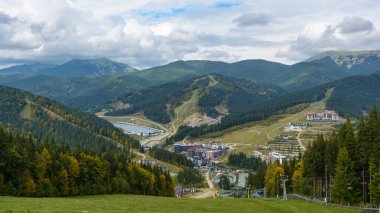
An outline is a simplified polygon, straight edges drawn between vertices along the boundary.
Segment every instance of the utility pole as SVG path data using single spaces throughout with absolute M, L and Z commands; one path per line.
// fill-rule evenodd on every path
M 327 172 L 327 165 L 325 165 L 325 203 L 327 206 L 328 192 L 328 187 Z
M 288 177 L 289 176 L 283 176 L 282 180 L 283 184 L 283 199 L 286 200 L 287 200 L 286 186 L 286 182 L 289 180 Z
M 279 176 L 282 174 L 277 174 L 277 185 L 276 183 L 277 187 L 277 199 L 279 196 Z
M 365 195 L 364 182 L 364 171 L 361 172 L 362 180 L 362 187 L 363 199 L 363 203 L 365 203 L 365 197 L 364 199 Z
M 315 198 L 315 176 L 313 179 L 313 198 Z
M 330 204 L 331 202 L 332 196 L 331 192 L 332 194 L 331 184 L 332 178 L 331 174 L 329 179 L 330 193 L 330 197 L 329 195 L 330 199 Z
M 249 200 L 250 196 L 250 191 L 251 187 L 248 183 L 247 188 L 248 192 L 248 196 L 247 196 Z

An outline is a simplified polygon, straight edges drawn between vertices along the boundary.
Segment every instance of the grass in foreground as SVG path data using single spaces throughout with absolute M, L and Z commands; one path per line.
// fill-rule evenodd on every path
M 238 199 L 202 199 L 170 198 L 132 195 L 97 195 L 95 196 L 83 196 L 63 198 L 28 198 L 10 197 L 6 196 L 0 197 L 0 212 L 89 212 L 164 212 L 166 213 L 173 212 L 258 212 L 262 213 L 269 212 L 298 212 L 302 213 L 307 212 L 313 213 L 330 212 L 356 212 L 348 209 L 329 207 L 319 204 L 295 200 L 262 199 L 258 200 Z

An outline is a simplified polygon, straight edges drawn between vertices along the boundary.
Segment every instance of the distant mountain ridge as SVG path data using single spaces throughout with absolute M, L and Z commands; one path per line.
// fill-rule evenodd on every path
M 329 59 L 333 61 L 339 69 L 352 75 L 361 74 L 370 74 L 375 71 L 380 69 L 380 50 L 371 50 L 367 51 L 331 51 L 323 52 L 304 61 L 307 62 L 320 62 L 325 63 Z
M 380 71 L 379 51 L 363 51 L 355 52 L 329 51 L 315 56 L 305 61 L 290 65 L 258 59 L 240 61 L 233 63 L 228 63 L 220 61 L 196 60 L 185 61 L 181 60 L 164 65 L 138 71 L 126 64 L 115 62 L 105 58 L 84 60 L 80 59 L 74 59 L 62 65 L 44 65 L 38 64 L 17 66 L 0 70 L 0 84 L 27 90 L 36 94 L 51 98 L 80 109 L 89 110 L 97 109 L 106 103 L 128 93 L 175 81 L 181 81 L 211 74 L 217 74 L 229 77 L 243 79 L 256 83 L 279 87 L 288 92 L 299 91 L 310 88 L 329 82 L 355 75 L 367 75 Z
M 346 77 L 347 74 L 339 71 L 338 67 L 332 67 L 325 64 L 310 62 L 301 62 L 293 65 L 289 65 L 263 60 L 254 59 L 256 60 L 245 60 L 229 64 L 224 62 L 216 61 L 176 61 L 163 66 L 155 67 L 135 73 L 135 75 L 145 78 L 150 78 L 156 83 L 163 83 L 178 79 L 191 78 L 195 76 L 200 76 L 215 73 L 227 76 L 244 79 L 275 86 L 281 87 L 289 91 L 301 90 L 331 81 Z
M 125 73 L 137 71 L 138 70 L 126 64 L 113 61 L 109 59 L 105 58 L 98 58 L 96 59 L 73 59 L 61 65 L 40 64 L 20 65 L 10 67 L 4 69 L 0 69 L 0 74 L 7 75 L 17 74 L 34 75 L 47 75 L 51 76 L 64 78 L 81 77 L 89 77 L 106 75 L 117 74 L 125 74 Z
M 0 75 L 6 75 L 25 74 L 34 74 L 42 70 L 46 69 L 50 69 L 58 66 L 59 65 L 49 64 L 44 64 L 37 63 L 33 64 L 26 64 L 18 65 L 2 69 L 0 69 Z
M 193 111 L 190 113 L 198 113 L 202 115 L 214 118 L 228 114 L 242 111 L 260 103 L 267 101 L 286 93 L 280 87 L 271 86 L 255 83 L 251 81 L 234 78 L 216 74 L 211 74 L 190 79 L 179 81 L 175 81 L 155 86 L 136 92 L 128 93 L 115 101 L 129 107 L 121 108 L 115 108 L 113 102 L 107 107 L 111 110 L 106 115 L 123 115 L 132 114 L 138 112 L 143 112 L 146 117 L 155 121 L 163 123 L 168 123 L 175 118 L 180 117 L 177 112 L 179 107 L 183 106 L 186 103 Z
M 115 74 L 123 74 L 129 72 L 133 72 L 137 70 L 129 65 L 113 61 L 109 59 L 105 58 L 99 58 L 97 59 L 89 59 L 85 60 L 79 59 L 73 59 L 66 63 L 56 67 L 39 71 L 39 74 L 49 75 L 66 78 L 71 77 L 82 77 L 97 76 Z

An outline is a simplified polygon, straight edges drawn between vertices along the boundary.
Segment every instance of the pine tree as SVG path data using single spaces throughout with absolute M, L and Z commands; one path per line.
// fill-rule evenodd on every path
M 358 191 L 360 194 L 360 189 L 358 185 L 358 180 L 354 173 L 353 164 L 349 157 L 348 151 L 345 146 L 339 149 L 337 161 L 335 171 L 335 175 L 333 180 L 334 184 L 333 190 L 333 194 L 337 201 L 341 203 L 346 203 L 350 204 L 354 203 L 358 201 Z
M 375 160 L 377 159 L 373 156 L 370 159 L 369 168 L 371 176 L 371 180 L 369 184 L 369 188 L 370 194 L 371 203 L 378 205 L 380 204 L 380 170 L 379 166 L 380 162 Z

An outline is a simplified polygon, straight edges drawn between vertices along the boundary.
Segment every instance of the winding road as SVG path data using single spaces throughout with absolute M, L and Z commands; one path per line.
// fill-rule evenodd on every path
M 172 132 L 167 128 L 163 125 L 157 122 L 152 121 L 147 119 L 140 118 L 132 116 L 121 116 L 118 118 L 122 118 L 138 120 L 149 123 L 155 126 L 164 131 L 164 132 L 158 135 L 147 138 L 140 141 L 141 146 L 152 147 L 161 142 L 172 135 Z

